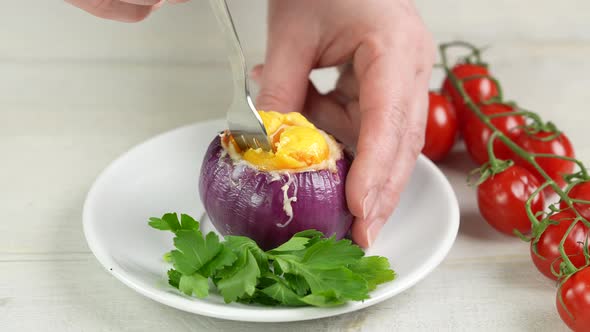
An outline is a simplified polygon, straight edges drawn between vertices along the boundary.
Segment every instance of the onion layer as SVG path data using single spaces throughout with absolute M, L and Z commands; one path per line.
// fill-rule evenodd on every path
M 277 246 L 285 242 L 298 232 L 309 229 L 315 229 L 322 232 L 327 236 L 334 236 L 339 239 L 345 236 L 351 225 L 353 217 L 347 207 L 345 195 L 345 180 L 352 160 L 343 152 L 340 159 L 336 161 L 336 168 L 299 171 L 262 171 L 243 161 L 232 159 L 222 145 L 220 137 L 216 137 L 211 143 L 203 161 L 199 183 L 200 197 L 209 216 L 217 230 L 224 235 L 237 235 L 246 236 L 256 241 L 260 247 L 266 250 Z

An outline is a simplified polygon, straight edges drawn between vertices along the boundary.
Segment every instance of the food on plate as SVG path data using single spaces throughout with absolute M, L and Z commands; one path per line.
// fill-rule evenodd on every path
M 395 274 L 385 257 L 375 256 L 365 256 L 363 250 L 348 240 L 337 240 L 333 237 L 325 238 L 322 233 L 315 230 L 308 230 L 294 234 L 292 238 L 274 249 L 263 251 L 252 239 L 241 236 L 226 236 L 221 240 L 213 231 L 205 235 L 201 232 L 199 222 L 184 213 L 179 219 L 177 213 L 168 213 L 159 218 L 150 218 L 149 225 L 154 228 L 172 232 L 175 236 L 173 240 L 175 249 L 165 254 L 164 258 L 174 266 L 168 272 L 169 284 L 178 289 L 186 295 L 201 298 L 208 297 L 210 290 L 209 279 L 227 303 L 231 302 L 254 303 L 266 305 L 331 307 L 351 301 L 361 301 L 369 298 L 369 292 L 373 290 L 380 284 L 394 280 Z
M 200 173 L 199 190 L 204 207 L 217 230 L 224 235 L 239 235 L 251 238 L 263 249 L 270 249 L 285 242 L 298 232 L 314 228 L 326 235 L 340 239 L 344 237 L 350 228 L 353 218 L 347 206 L 345 194 L 345 181 L 352 160 L 340 144 L 331 136 L 314 126 L 299 113 L 260 112 L 274 151 L 252 150 L 241 151 L 226 131 L 213 139 L 205 155 Z
M 174 249 L 163 257 L 174 266 L 168 272 L 169 283 L 187 295 L 202 298 L 209 296 L 210 280 L 226 302 L 254 303 L 268 305 L 329 307 L 352 301 L 361 301 L 369 298 L 369 293 L 382 283 L 393 280 L 395 275 L 385 257 L 374 256 L 366 257 L 362 249 L 343 238 L 349 230 L 353 218 L 347 207 L 344 187 L 351 160 L 334 138 L 317 128 L 298 113 L 259 112 L 272 144 L 272 151 L 253 149 L 241 151 L 229 133 L 225 132 L 214 138 L 205 155 L 200 173 L 199 192 L 207 213 L 216 229 L 225 237 L 221 241 L 215 232 L 203 234 L 197 221 L 185 214 L 168 213 L 159 218 L 151 218 L 149 224 L 154 228 L 174 232 Z

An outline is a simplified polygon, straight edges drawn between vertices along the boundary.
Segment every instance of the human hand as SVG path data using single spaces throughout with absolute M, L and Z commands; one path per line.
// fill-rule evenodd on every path
M 165 0 L 65 0 L 65 1 L 90 13 L 96 16 L 103 18 L 126 22 L 136 22 L 144 19 L 154 10 L 160 7 Z M 187 0 L 168 0 L 167 3 L 179 3 L 189 1 Z
M 416 159 L 422 148 L 427 110 L 427 91 L 434 54 L 432 38 L 424 26 L 411 0 L 368 0 L 361 2 L 354 0 L 305 0 L 291 1 L 269 0 L 269 15 L 268 48 L 264 69 L 258 66 L 254 72 L 262 86 L 256 103 L 259 109 L 283 111 L 302 111 L 311 120 L 350 146 L 356 146 L 356 155 L 346 183 L 348 207 L 356 217 L 353 227 L 353 238 L 360 246 L 369 247 L 396 205 L 400 194 L 408 179 Z M 142 20 L 162 4 L 163 0 L 65 0 L 99 17 L 130 22 Z M 310 71 L 314 68 L 334 66 L 343 65 L 340 79 L 335 90 L 325 95 L 320 95 L 308 80 Z M 188 0 L 167 0 L 172 3 L 184 2 Z
M 355 217 L 352 232 L 353 240 L 363 247 L 370 246 L 395 207 L 423 145 L 427 111 L 429 78 L 434 60 L 434 45 L 411 0 L 363 0 L 306 0 L 292 1 L 270 0 L 269 5 L 267 53 L 264 66 L 255 67 L 251 75 L 261 85 L 256 108 L 284 112 L 301 111 L 318 126 L 328 131 L 348 145 L 356 146 L 356 155 L 346 182 L 347 205 Z M 330 66 L 342 66 L 340 79 L 335 90 L 325 95 L 320 95 L 308 79 L 311 69 Z

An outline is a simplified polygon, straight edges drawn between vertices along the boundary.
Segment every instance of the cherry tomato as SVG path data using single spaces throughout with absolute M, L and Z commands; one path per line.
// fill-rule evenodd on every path
M 562 261 L 559 251 L 559 245 L 569 227 L 575 218 L 575 214 L 570 210 L 565 210 L 552 216 L 551 220 L 558 223 L 549 225 L 546 230 L 542 233 L 536 246 L 537 250 L 537 255 L 533 249 L 533 243 L 531 243 L 530 252 L 532 260 L 535 265 L 540 272 L 549 278 L 556 280 L 557 279 L 551 271 L 551 265 L 556 272 L 559 272 L 559 267 Z M 579 220 L 566 239 L 564 246 L 565 252 L 576 267 L 582 267 L 585 263 L 585 258 L 583 252 L 583 244 L 588 233 L 588 229 Z
M 531 224 L 526 213 L 525 204 L 532 193 L 539 187 L 539 183 L 532 173 L 526 169 L 517 165 L 513 165 L 501 173 L 492 176 L 478 186 L 477 195 L 478 204 L 480 212 L 486 221 L 497 230 L 505 234 L 514 235 L 512 230 L 516 229 L 522 233 L 528 233 L 531 228 Z M 543 210 L 544 206 L 544 195 L 541 191 L 534 199 L 531 206 L 533 213 Z
M 451 103 L 445 96 L 435 92 L 429 92 L 429 104 L 428 115 L 425 138 L 425 144 L 422 153 L 433 161 L 438 161 L 443 159 L 449 152 L 453 146 L 457 135 L 457 120 L 455 112 Z
M 487 145 L 492 132 L 474 113 L 470 112 L 465 115 L 465 125 L 462 129 L 462 133 L 466 146 L 467 150 L 471 157 L 476 163 L 483 164 L 489 160 Z M 510 138 L 513 139 L 519 135 L 525 123 L 525 117 L 517 115 L 509 115 L 491 119 L 491 123 L 499 129 L 499 130 Z M 480 110 L 488 116 L 496 114 L 514 112 L 514 108 L 510 105 L 496 103 L 487 105 L 481 105 Z M 497 158 L 506 159 L 511 158 L 512 154 L 509 148 L 497 138 L 494 142 L 494 152 Z
M 483 77 L 481 78 L 470 79 L 463 82 L 463 86 L 465 91 L 476 104 L 478 104 L 493 97 L 498 96 L 498 90 L 496 84 L 488 78 Z M 447 94 L 451 99 L 452 104 L 455 108 L 459 122 L 459 126 L 462 127 L 464 123 L 464 115 L 471 112 L 459 93 L 452 84 L 448 76 L 444 81 L 441 90 L 443 94 Z M 463 63 L 455 65 L 451 70 L 454 75 L 459 79 L 465 79 L 472 76 L 481 75 L 489 75 L 489 71 L 484 65 Z
M 590 201 L 590 181 L 586 182 L 583 182 L 576 185 L 569 191 L 568 196 L 573 199 L 583 200 L 586 201 Z M 574 208 L 585 218 L 590 222 L 590 204 L 578 203 L 574 203 Z M 561 206 L 562 209 L 567 207 L 566 203 L 562 201 Z
M 548 141 L 544 140 L 554 134 L 547 132 L 539 132 L 535 134 L 530 134 L 523 130 L 513 141 L 529 153 L 541 153 L 558 155 L 559 156 L 574 157 L 574 150 L 567 136 L 563 133 L 556 137 Z M 575 166 L 574 162 L 556 158 L 543 157 L 535 159 L 542 169 L 562 188 L 565 184 L 565 180 L 561 177 L 566 174 L 571 174 L 574 170 Z M 537 170 L 530 164 L 515 154 L 513 160 L 519 164 L 525 167 L 535 175 L 542 184 L 546 181 Z
M 575 332 L 590 332 L 590 267 L 586 267 L 577 272 L 564 282 L 558 290 L 556 298 L 556 304 L 558 312 L 562 320 Z

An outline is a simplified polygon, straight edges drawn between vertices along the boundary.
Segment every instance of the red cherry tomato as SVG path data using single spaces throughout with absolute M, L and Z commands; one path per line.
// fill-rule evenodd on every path
M 586 201 L 590 201 L 590 181 L 586 182 L 583 182 L 576 185 L 569 191 L 568 196 L 573 199 L 583 200 Z M 574 207 L 586 220 L 590 221 L 590 204 L 578 203 L 573 203 Z M 562 209 L 567 207 L 566 203 L 562 201 L 560 205 Z
M 483 164 L 489 160 L 487 145 L 492 132 L 474 113 L 470 112 L 465 115 L 465 125 L 462 129 L 462 133 L 466 146 L 468 152 L 473 160 L 479 164 Z M 512 139 L 519 135 L 522 130 L 521 128 L 525 125 L 525 117 L 517 115 L 509 115 L 491 119 L 491 123 L 495 126 L 503 133 Z M 480 110 L 488 116 L 496 114 L 514 112 L 514 108 L 508 105 L 495 103 L 487 105 L 481 105 Z M 511 158 L 511 152 L 507 146 L 498 139 L 494 140 L 494 152 L 497 158 L 506 159 Z
M 463 82 L 463 86 L 468 96 L 477 104 L 487 100 L 498 95 L 498 90 L 496 84 L 488 78 L 483 77 L 481 78 L 470 79 Z M 452 84 L 448 77 L 444 80 L 441 91 L 449 96 L 456 111 L 459 122 L 459 126 L 462 127 L 464 123 L 464 114 L 471 112 L 467 106 L 459 93 Z M 455 65 L 451 70 L 454 75 L 459 79 L 465 79 L 472 76 L 481 75 L 489 75 L 488 69 L 484 66 L 480 64 L 471 64 L 466 63 Z
M 543 140 L 555 134 L 547 132 L 539 132 L 535 134 L 530 134 L 523 130 L 515 139 L 514 142 L 528 152 L 533 153 L 539 153 L 552 154 L 560 156 L 575 157 L 573 148 L 567 136 L 563 133 L 549 141 Z M 556 158 L 543 157 L 535 159 L 542 169 L 561 187 L 565 186 L 565 181 L 562 177 L 563 175 L 570 174 L 574 171 L 575 166 L 574 162 Z M 516 163 L 525 167 L 535 175 L 542 184 L 546 181 L 537 170 L 530 164 L 516 155 L 513 156 Z
M 539 187 L 539 183 L 533 175 L 526 169 L 517 165 L 513 165 L 501 173 L 492 176 L 478 186 L 477 195 L 478 204 L 480 212 L 486 221 L 497 230 L 505 234 L 514 235 L 512 230 L 516 229 L 522 233 L 526 233 L 530 231 L 531 227 L 531 223 L 526 213 L 525 204 L 532 193 Z M 544 195 L 541 191 L 534 199 L 531 206 L 533 213 L 543 210 L 544 206 Z
M 556 280 L 557 279 L 551 271 L 551 265 L 556 272 L 559 272 L 559 267 L 562 261 L 560 257 L 559 248 L 560 243 L 575 217 L 575 213 L 570 210 L 565 210 L 552 216 L 551 220 L 558 223 L 549 225 L 546 230 L 542 233 L 536 246 L 537 250 L 537 255 L 533 249 L 533 243 L 531 243 L 530 252 L 532 260 L 535 265 L 540 272 L 549 278 Z M 588 233 L 588 229 L 579 220 L 566 239 L 564 246 L 565 252 L 576 267 L 582 267 L 585 263 L 585 258 L 583 252 L 583 244 Z
M 445 96 L 435 92 L 429 92 L 429 104 L 427 124 L 425 136 L 425 144 L 422 153 L 433 161 L 438 161 L 443 159 L 450 151 L 455 141 L 457 133 L 457 120 L 455 112 L 451 103 Z
M 590 332 L 590 267 L 586 267 L 577 272 L 564 282 L 558 290 L 556 298 L 556 304 L 558 312 L 562 320 L 575 332 Z

